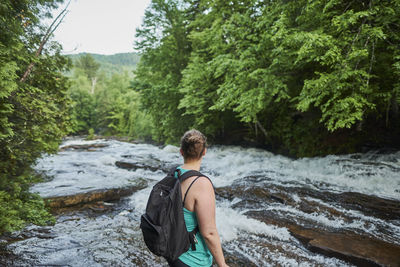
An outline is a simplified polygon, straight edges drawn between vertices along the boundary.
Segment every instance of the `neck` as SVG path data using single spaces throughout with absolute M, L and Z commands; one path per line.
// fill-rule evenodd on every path
M 199 159 L 201 160 L 190 161 L 188 162 L 184 162 L 184 165 L 181 167 L 184 169 L 191 170 L 195 170 L 199 171 L 200 170 L 201 162 L 203 160 Z

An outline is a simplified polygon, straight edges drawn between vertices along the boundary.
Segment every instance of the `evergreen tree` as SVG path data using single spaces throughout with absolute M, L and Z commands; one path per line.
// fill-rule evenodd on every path
M 80 56 L 80 58 L 75 62 L 76 67 L 81 68 L 91 82 L 92 85 L 91 88 L 90 92 L 93 96 L 98 76 L 97 78 L 97 76 L 100 65 L 90 54 L 84 54 Z
M 52 153 L 57 151 L 60 140 L 69 130 L 69 101 L 66 96 L 67 86 L 67 80 L 61 73 L 65 71 L 69 64 L 68 60 L 60 54 L 60 46 L 56 43 L 44 45 L 43 38 L 47 38 L 44 29 L 40 24 L 40 19 L 49 15 L 49 10 L 56 7 L 58 1 L 50 1 L 4 0 L 0 5 L 0 99 L 0 232 L 9 231 L 22 227 L 26 222 L 41 223 L 52 220 L 50 215 L 45 211 L 43 201 L 36 195 L 29 193 L 29 185 L 38 179 L 33 173 L 31 167 L 43 152 Z

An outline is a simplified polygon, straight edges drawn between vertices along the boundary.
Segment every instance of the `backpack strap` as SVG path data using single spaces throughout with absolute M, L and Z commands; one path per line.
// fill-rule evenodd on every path
M 197 176 L 191 183 L 185 193 L 182 205 L 184 206 L 185 200 L 190 189 L 196 180 L 200 178 L 200 176 Z
M 179 169 L 177 170 L 178 174 L 178 178 L 180 181 L 181 182 L 190 177 L 194 176 L 198 176 L 207 178 L 209 180 L 213 187 L 215 190 L 215 188 L 210 178 L 207 176 L 203 174 L 198 171 L 192 170 L 190 170 L 181 175 L 180 176 L 180 171 Z
M 204 177 L 208 179 L 213 187 L 215 189 L 213 184 L 210 178 L 197 171 L 193 170 L 190 170 L 181 175 L 180 176 L 180 171 L 181 170 L 177 169 L 178 174 L 178 178 L 180 181 L 181 182 L 190 177 L 197 176 L 199 176 L 193 180 L 186 191 L 185 194 L 183 202 L 183 206 L 188 192 L 191 187 L 196 180 L 201 177 Z
M 195 176 L 206 176 L 201 173 L 197 171 L 193 170 L 189 170 L 183 174 L 181 176 L 180 171 L 181 170 L 177 169 L 178 175 L 178 177 L 180 181 L 181 182 L 185 180 L 190 177 Z
M 214 188 L 213 184 L 210 178 L 197 171 L 193 170 L 190 170 L 181 175 L 180 176 L 180 171 L 178 168 L 178 178 L 180 181 L 181 182 L 190 177 L 197 176 L 191 183 L 185 193 L 185 194 L 182 205 L 184 206 L 185 200 L 189 191 L 190 187 L 191 188 L 195 181 L 201 177 L 206 177 L 210 182 L 213 187 Z M 195 251 L 196 249 L 195 244 L 198 242 L 196 238 L 196 235 L 199 231 L 199 226 L 197 225 L 193 231 L 189 232 L 189 237 L 191 245 L 192 251 Z
M 180 182 L 181 182 L 190 177 L 197 176 L 191 183 L 185 193 L 182 205 L 184 206 L 185 200 L 189 191 L 189 190 L 197 179 L 201 177 L 199 176 L 205 176 L 199 172 L 194 170 L 190 170 L 186 172 L 182 175 L 179 176 L 180 172 L 179 168 L 178 170 L 178 175 Z
M 168 173 L 168 175 L 169 175 L 173 176 L 175 172 L 178 172 L 178 177 L 180 173 L 179 170 L 179 168 L 177 168 L 181 165 L 176 165 L 170 169 Z

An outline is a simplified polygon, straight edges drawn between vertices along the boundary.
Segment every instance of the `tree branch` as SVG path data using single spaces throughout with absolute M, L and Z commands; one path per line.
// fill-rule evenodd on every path
M 43 37 L 38 49 L 37 50 L 35 54 L 36 58 L 40 56 L 45 45 L 51 36 L 61 23 L 65 17 L 68 12 L 67 9 L 69 7 L 71 0 L 70 0 L 66 6 L 55 19 L 54 19 Z M 31 62 L 24 73 L 20 80 L 21 83 L 25 82 L 27 78 L 30 74 L 35 64 L 35 62 Z
M 256 124 L 264 134 L 266 138 L 267 136 L 268 138 L 268 134 L 267 131 L 265 129 L 257 119 Z

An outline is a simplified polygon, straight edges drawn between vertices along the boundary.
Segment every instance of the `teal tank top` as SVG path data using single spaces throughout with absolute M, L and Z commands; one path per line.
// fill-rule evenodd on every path
M 190 246 L 188 251 L 182 254 L 179 258 L 182 262 L 190 266 L 209 267 L 212 265 L 213 257 L 199 231 L 196 235 L 196 239 L 199 241 L 195 245 L 197 250 L 193 251 Z M 183 208 L 185 224 L 188 231 L 189 232 L 195 229 L 198 224 L 197 217 L 195 213 L 190 211 L 185 208 Z M 188 171 L 188 170 L 180 168 L 182 174 Z M 174 175 L 177 177 L 177 174 Z M 190 195 L 190 190 L 189 193 Z

